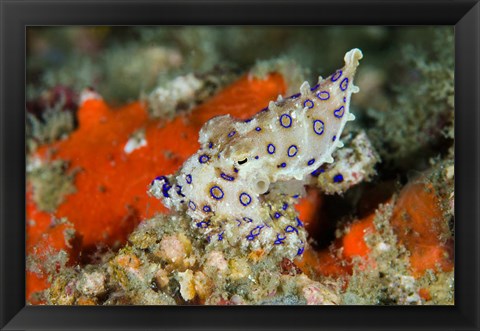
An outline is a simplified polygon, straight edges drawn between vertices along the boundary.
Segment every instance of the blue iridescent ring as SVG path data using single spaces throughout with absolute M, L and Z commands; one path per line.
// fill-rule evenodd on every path
M 286 236 L 283 236 L 283 237 L 279 234 L 277 234 L 277 238 L 274 242 L 275 245 L 282 244 L 283 244 L 283 242 L 286 238 Z
M 220 187 L 218 186 L 214 186 L 210 189 L 210 193 L 213 198 L 217 200 L 223 199 L 224 193 Z
M 310 166 L 314 164 L 315 160 L 316 159 L 312 159 L 310 160 L 309 160 L 307 164 Z
M 317 84 L 310 89 L 312 91 L 314 91 L 319 88 L 320 84 Z
M 324 122 L 320 120 L 314 120 L 313 123 L 313 128 L 314 132 L 318 135 L 322 135 L 324 131 Z
M 303 106 L 308 108 L 310 109 L 314 107 L 314 102 L 312 100 L 308 99 L 306 101 L 305 99 Z
M 206 212 L 211 212 L 211 207 L 207 205 L 206 204 L 203 208 L 203 211 Z
M 230 181 L 234 181 L 235 178 L 226 174 L 222 172 L 220 176 L 225 180 Z
M 193 183 L 192 182 L 192 177 L 189 173 L 187 176 L 186 174 L 186 182 L 189 184 Z
M 299 227 L 303 227 L 304 226 L 302 221 L 297 217 L 296 218 L 298 228 Z
M 298 235 L 298 230 L 294 227 L 290 225 L 288 225 L 285 229 L 285 230 L 287 233 L 296 232 Z
M 333 177 L 333 181 L 336 183 L 340 183 L 343 182 L 344 179 L 342 174 L 338 174 Z
M 290 157 L 292 157 L 296 155 L 298 151 L 298 150 L 297 146 L 293 145 L 292 145 L 288 148 L 287 155 Z
M 247 240 L 252 240 L 259 235 L 261 230 L 264 226 L 258 226 L 251 230 L 249 235 L 247 236 L 246 237 Z
M 252 223 L 253 221 L 251 218 L 247 217 L 243 217 L 243 220 L 248 223 Z
M 328 91 L 321 91 L 316 94 L 316 95 L 319 99 L 324 101 L 329 99 L 330 97 L 330 95 Z
M 348 80 L 347 76 L 346 78 L 344 78 L 340 84 L 340 88 L 343 92 L 344 91 L 347 89 L 349 80 Z
M 341 118 L 344 114 L 344 110 L 345 110 L 344 106 L 341 106 L 341 107 L 335 110 L 334 112 L 334 116 L 338 118 Z
M 274 145 L 273 144 L 269 144 L 267 147 L 267 152 L 270 154 L 274 154 L 276 149 Z
M 211 158 L 208 155 L 204 154 L 199 157 L 199 162 L 202 164 L 206 163 Z
M 196 209 L 196 205 L 193 201 L 189 201 L 189 208 L 193 211 L 197 210 Z
M 248 206 L 251 202 L 252 201 L 251 196 L 244 192 L 240 194 L 239 199 L 239 200 L 243 206 Z
M 331 81 L 334 82 L 338 80 L 342 75 L 342 70 L 338 70 L 331 78 Z
M 297 254 L 297 255 L 301 255 L 304 251 L 304 247 L 302 247 L 298 249 Z
M 236 131 L 235 130 L 231 131 L 228 135 L 228 137 L 231 137 L 236 134 Z
M 197 223 L 196 222 L 196 226 L 199 228 L 206 228 L 210 225 L 210 221 L 202 221 Z
M 292 119 L 290 115 L 286 114 L 284 114 L 280 116 L 279 121 L 282 127 L 287 128 L 291 127 L 292 123 Z
M 252 230 L 251 230 L 250 234 L 256 237 L 257 236 L 260 234 L 261 230 L 264 226 L 262 225 L 263 226 L 258 226 L 256 227 Z

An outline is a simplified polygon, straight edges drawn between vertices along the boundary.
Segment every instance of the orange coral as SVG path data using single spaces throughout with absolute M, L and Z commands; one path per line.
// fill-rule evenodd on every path
M 444 271 L 451 271 L 453 268 L 453 241 L 442 240 L 442 233 L 449 230 L 444 228 L 443 214 L 434 190 L 433 185 L 420 182 L 414 182 L 405 186 L 401 192 L 395 206 L 392 217 L 391 222 L 400 243 L 404 245 L 410 252 L 410 263 L 413 275 L 420 278 L 428 268 L 436 271 L 437 267 Z
M 371 215 L 359 221 L 352 223 L 348 232 L 343 236 L 342 240 L 343 254 L 344 258 L 350 260 L 355 257 L 367 257 L 370 252 L 370 249 L 365 241 L 365 236 L 367 233 L 375 231 L 373 221 L 376 214 L 371 214 Z
M 31 199 L 31 192 L 27 193 L 27 219 L 32 221 L 27 224 L 28 247 L 31 254 L 33 247 L 48 247 L 48 243 L 40 243 L 45 239 L 41 234 L 48 228 L 51 216 L 58 218 L 65 217 L 73 224 L 78 236 L 82 238 L 81 250 L 85 252 L 94 251 L 100 244 L 111 246 L 122 243 L 137 224 L 157 212 L 166 212 L 165 207 L 156 199 L 147 196 L 146 191 L 148 185 L 157 175 L 174 173 L 185 160 L 198 149 L 198 133 L 203 124 L 212 117 L 228 113 L 237 118 L 245 119 L 256 113 L 279 94 L 285 93 L 286 87 L 282 75 L 272 74 L 262 80 L 248 77 L 243 77 L 206 102 L 187 114 L 183 114 L 170 121 L 165 121 L 149 119 L 144 104 L 136 102 L 119 109 L 110 109 L 106 103 L 101 100 L 90 99 L 83 103 L 78 112 L 79 128 L 66 139 L 40 148 L 37 154 L 46 160 L 59 159 L 68 161 L 71 169 L 81 169 L 75 178 L 76 193 L 68 195 L 53 215 L 39 211 Z M 147 145 L 127 154 L 123 148 L 129 139 L 137 130 L 144 130 Z M 27 298 L 35 290 L 47 286 L 43 278 L 36 282 L 30 278 L 34 284 L 27 289 Z M 67 248 L 63 239 L 59 238 L 57 244 L 62 248 Z
M 412 275 L 416 277 L 421 277 L 427 269 L 447 271 L 453 270 L 453 240 L 442 240 L 442 234 L 446 231 L 441 208 L 432 185 L 419 182 L 413 182 L 408 184 L 402 189 L 396 202 L 390 222 L 397 236 L 399 243 L 405 246 L 410 252 L 410 264 Z M 351 262 L 354 257 L 367 258 L 370 253 L 370 249 L 365 240 L 365 234 L 375 232 L 374 222 L 375 214 L 374 212 L 364 218 L 356 221 L 351 224 L 347 233 L 341 238 L 333 243 L 331 247 L 317 252 L 311 248 L 307 249 L 302 257 L 294 262 L 306 273 L 312 268 L 316 273 L 327 276 L 347 275 L 351 273 Z M 429 297 L 424 292 L 424 298 Z

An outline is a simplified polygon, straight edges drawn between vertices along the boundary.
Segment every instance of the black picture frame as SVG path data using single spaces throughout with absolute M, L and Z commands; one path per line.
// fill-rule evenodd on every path
M 97 1 L 13 0 L 0 0 L 1 48 L 0 77 L 0 131 L 1 135 L 0 156 L 0 216 L 0 326 L 5 330 L 48 329 L 195 329 L 217 330 L 238 329 L 267 329 L 284 330 L 303 329 L 348 330 L 367 329 L 398 330 L 402 329 L 457 330 L 480 330 L 479 305 L 480 291 L 479 173 L 480 87 L 480 4 L 476 1 L 286 1 L 282 0 L 268 1 L 167 1 L 101 0 Z M 456 58 L 455 97 L 455 158 L 456 168 L 455 185 L 456 245 L 455 306 L 390 307 L 366 306 L 314 307 L 271 306 L 251 307 L 218 307 L 202 306 L 166 307 L 123 306 L 119 307 L 79 307 L 25 306 L 25 113 L 25 27 L 35 25 L 173 25 L 436 25 L 454 25 Z

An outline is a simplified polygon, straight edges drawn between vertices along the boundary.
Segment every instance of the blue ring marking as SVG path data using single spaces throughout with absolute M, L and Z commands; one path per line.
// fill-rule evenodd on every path
M 283 236 L 283 239 L 280 234 L 277 234 L 277 238 L 274 242 L 275 245 L 283 244 L 283 242 L 286 238 L 286 236 Z
M 282 163 L 278 166 L 276 167 L 280 167 L 285 168 L 286 167 L 286 163 L 284 162 Z
M 343 92 L 344 91 L 347 89 L 349 81 L 347 77 L 345 78 L 344 78 L 340 84 L 340 88 Z
M 314 102 L 312 100 L 308 99 L 306 100 L 305 100 L 303 105 L 304 107 L 308 107 L 310 109 L 314 107 Z
M 190 199 L 189 204 L 189 208 L 193 211 L 197 210 L 196 209 L 196 204 L 192 201 Z
M 243 217 L 243 220 L 248 223 L 252 223 L 253 221 L 251 218 L 247 217 Z
M 320 100 L 324 101 L 329 99 L 330 97 L 330 95 L 328 91 L 321 91 L 316 94 L 316 95 Z
M 180 203 L 184 203 L 186 201 L 182 200 L 181 199 Z
M 313 128 L 314 132 L 318 135 L 322 135 L 324 132 L 324 122 L 320 120 L 314 120 L 313 123 Z
M 218 240 L 221 241 L 223 240 L 223 237 L 224 231 L 219 234 L 218 235 Z
M 315 160 L 314 158 L 310 160 L 309 160 L 307 164 L 310 166 L 314 164 Z
M 301 93 L 296 93 L 298 94 L 294 94 L 289 97 L 289 99 L 295 99 L 301 96 Z
M 285 201 L 282 207 L 282 209 L 285 211 L 288 207 L 288 205 Z
M 270 154 L 274 154 L 276 149 L 276 148 L 273 144 L 269 144 L 267 147 L 267 152 Z
M 252 240 L 259 235 L 261 230 L 264 226 L 258 226 L 256 227 L 252 230 L 251 230 L 249 235 L 245 238 L 248 240 Z M 255 230 L 255 234 L 254 232 Z
M 241 222 L 239 219 L 236 219 L 238 228 L 240 226 L 241 226 L 242 223 Z
M 248 123 L 252 121 L 252 119 L 248 119 L 243 122 Z
M 193 183 L 192 182 L 192 176 L 189 174 L 187 174 L 186 177 L 186 182 L 189 184 Z
M 199 157 L 199 162 L 202 164 L 206 163 L 211 158 L 208 155 L 204 154 Z
M 199 228 L 206 228 L 210 225 L 210 221 L 202 221 L 197 223 L 196 222 L 196 226 Z
M 220 187 L 218 186 L 213 186 L 212 188 L 211 186 L 210 193 L 211 195 L 214 199 L 219 200 L 223 198 L 224 194 L 224 193 Z
M 240 194 L 239 199 L 239 200 L 243 206 L 248 206 L 251 202 L 252 201 L 251 196 L 244 192 Z M 247 201 L 244 200 L 247 199 Z
M 211 236 L 209 235 L 208 235 L 206 240 L 207 240 L 208 243 L 210 243 L 211 239 L 210 240 Z M 198 225 L 197 224 L 197 226 L 198 226 Z
M 342 75 L 343 71 L 342 73 L 342 70 L 338 70 L 331 78 L 331 81 L 334 82 L 338 80 Z
M 346 97 L 344 97 L 343 100 L 343 102 L 346 102 Z
M 211 207 L 207 205 L 206 204 L 203 208 L 203 211 L 206 212 L 211 212 Z
M 287 233 L 296 232 L 298 235 L 298 230 L 294 227 L 290 225 L 288 225 L 285 229 L 285 230 Z
M 336 139 L 336 135 L 334 135 L 332 139 L 332 141 L 333 143 Z
M 319 85 L 318 83 L 309 90 L 314 91 L 319 88 L 320 84 Z
M 162 186 L 162 192 L 164 196 L 165 197 L 170 197 L 168 191 L 173 187 L 166 183 Z
M 304 247 L 302 247 L 298 249 L 297 254 L 297 255 L 301 255 L 304 251 Z
M 177 184 L 176 185 L 176 193 L 180 196 L 185 197 L 185 196 L 182 192 L 182 186 L 181 186 Z
M 277 219 L 281 217 L 282 216 L 279 212 L 275 212 L 274 217 Z
M 321 168 L 319 168 L 315 170 L 311 173 L 312 176 L 317 177 L 321 174 L 319 173 L 323 173 L 325 170 Z
M 255 159 L 259 159 L 259 156 L 255 156 Z
M 236 134 L 236 131 L 235 130 L 231 131 L 228 135 L 228 137 L 231 137 Z
M 260 227 L 260 225 L 256 227 L 250 232 L 250 233 L 254 235 L 254 236 L 258 236 L 260 233 L 262 228 L 263 230 L 264 226 L 262 224 Z M 255 230 L 255 234 L 254 232 Z
M 334 112 L 334 116 L 338 118 L 341 118 L 344 114 L 344 110 L 345 110 L 344 106 L 341 106 L 341 107 L 335 110 Z
M 343 182 L 344 179 L 342 174 L 338 174 L 333 177 L 333 181 L 336 183 L 340 183 Z
M 169 198 L 170 196 L 168 192 L 172 187 L 169 182 L 168 178 L 165 176 L 158 176 L 152 181 L 152 185 L 155 181 L 156 180 L 161 181 L 163 180 L 164 182 L 162 186 L 162 193 L 164 197 Z
M 298 151 L 298 149 L 296 145 L 292 145 L 288 148 L 287 153 L 287 155 L 290 157 L 292 157 L 296 155 Z M 293 148 L 293 152 L 292 150 Z
M 260 127 L 256 127 L 255 129 L 257 132 L 262 130 L 261 129 Z
M 222 172 L 220 176 L 225 180 L 230 181 L 234 181 L 235 178 L 226 174 Z
M 238 173 L 238 169 L 236 168 L 234 168 L 234 172 L 237 173 Z
M 155 177 L 151 182 L 151 184 L 152 186 L 157 179 L 159 181 L 164 180 L 168 182 L 168 180 L 166 176 L 159 176 Z
M 299 196 L 298 194 L 291 196 L 296 199 L 300 197 Z
M 211 142 L 210 141 L 208 147 L 211 149 L 213 147 L 213 143 Z
M 303 227 L 304 225 L 302 221 L 297 217 L 296 218 L 298 228 L 299 227 Z
M 290 128 L 292 124 L 292 119 L 290 115 L 286 114 L 282 114 L 279 119 L 280 125 L 285 128 Z M 288 124 L 284 122 L 287 121 L 288 121 Z

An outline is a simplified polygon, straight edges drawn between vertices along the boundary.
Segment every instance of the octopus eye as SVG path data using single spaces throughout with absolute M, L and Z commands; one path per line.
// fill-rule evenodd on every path
M 245 164 L 248 160 L 246 157 L 245 159 L 238 161 L 239 166 L 240 165 Z

